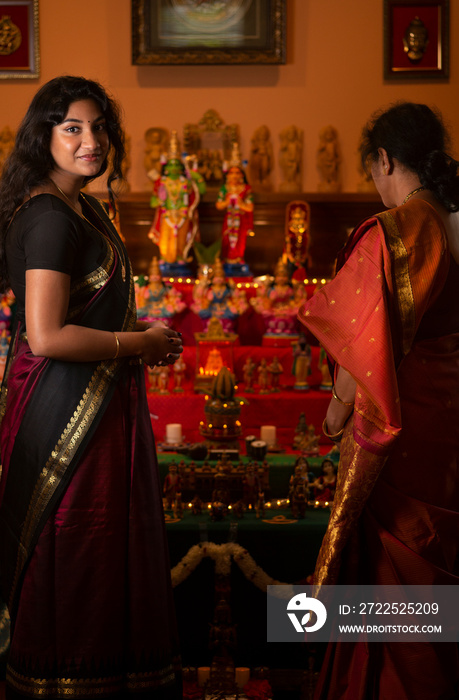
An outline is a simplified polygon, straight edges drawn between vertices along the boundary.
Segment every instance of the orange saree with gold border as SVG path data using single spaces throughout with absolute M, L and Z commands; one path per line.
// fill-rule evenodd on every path
M 455 567 L 459 546 L 459 493 L 458 480 L 459 426 L 459 295 L 445 299 L 446 293 L 459 288 L 459 269 L 451 258 L 441 220 L 429 203 L 413 199 L 409 204 L 381 214 L 356 228 L 337 265 L 341 266 L 335 278 L 303 306 L 298 317 L 319 340 L 335 363 L 335 372 L 342 365 L 357 382 L 354 414 L 345 427 L 334 506 L 314 574 L 316 584 L 458 584 Z M 364 642 L 329 645 L 316 698 L 352 700 L 386 698 L 431 700 L 458 697 L 459 667 L 455 644 L 368 644 Z

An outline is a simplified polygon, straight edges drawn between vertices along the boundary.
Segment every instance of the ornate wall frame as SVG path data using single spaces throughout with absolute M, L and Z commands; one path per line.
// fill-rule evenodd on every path
M 39 23 L 38 0 L 0 0 L 0 79 L 39 79 L 40 71 L 39 32 Z
M 449 75 L 449 0 L 384 0 L 384 79 L 389 80 L 406 80 L 447 79 Z
M 286 0 L 225 0 L 220 2 L 201 0 L 132 0 L 132 64 L 137 65 L 163 64 L 167 65 L 188 64 L 283 64 L 286 60 Z

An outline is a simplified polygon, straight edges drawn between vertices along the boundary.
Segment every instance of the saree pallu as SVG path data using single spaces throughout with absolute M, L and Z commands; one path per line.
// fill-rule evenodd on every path
M 359 227 L 351 238 L 334 281 L 325 287 L 300 311 L 300 318 L 325 347 L 335 362 L 351 373 L 357 383 L 355 409 L 343 437 L 335 503 L 315 571 L 315 584 L 456 584 L 459 531 L 458 449 L 459 445 L 459 332 L 418 341 L 417 335 L 424 313 L 435 308 L 449 271 L 449 255 L 442 224 L 429 204 L 416 200 L 405 206 L 385 213 Z M 451 700 L 459 696 L 459 664 L 456 644 L 367 643 L 364 638 L 358 643 L 329 644 L 316 694 L 319 700 L 372 700 L 390 698 L 401 700 Z
M 178 658 L 168 561 L 154 443 L 145 392 L 144 368 L 128 358 L 90 363 L 61 362 L 33 356 L 20 325 L 12 344 L 3 390 L 4 412 L 1 433 L 3 467 L 0 512 L 0 550 L 2 594 L 10 609 L 12 634 L 7 676 L 7 697 L 123 697 L 139 694 L 161 698 L 181 697 L 177 680 Z M 84 279 L 72 281 L 68 322 L 106 330 L 134 330 L 135 314 L 132 273 L 125 278 L 124 271 L 128 265 L 122 245 L 103 210 L 92 197 L 88 200 L 107 230 L 105 259 Z

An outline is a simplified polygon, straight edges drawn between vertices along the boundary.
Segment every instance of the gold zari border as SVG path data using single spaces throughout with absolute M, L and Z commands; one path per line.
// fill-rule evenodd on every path
M 408 253 L 395 220 L 389 212 L 383 212 L 377 216 L 382 225 L 385 232 L 388 246 L 390 250 L 393 263 L 395 284 L 394 285 L 394 294 L 396 298 L 401 323 L 400 328 L 402 335 L 402 349 L 404 356 L 408 353 L 411 347 L 416 327 L 416 321 L 414 297 L 410 276 L 408 260 Z
M 96 369 L 76 409 L 41 472 L 33 492 L 24 524 L 22 529 L 15 574 L 9 602 L 11 608 L 19 578 L 28 558 L 34 534 L 40 518 L 44 510 L 52 498 L 60 484 L 62 479 L 78 448 L 81 440 L 87 433 L 100 408 L 110 383 L 114 375 L 114 370 L 117 364 L 116 360 L 102 361 Z
M 74 679 L 70 678 L 55 678 L 49 679 L 28 677 L 16 672 L 9 664 L 7 668 L 7 683 L 18 692 L 35 697 L 57 697 L 61 696 L 76 697 L 82 697 L 93 696 L 106 697 L 119 692 L 123 689 L 132 690 L 145 690 L 159 688 L 174 682 L 175 674 L 174 666 L 170 664 L 165 668 L 155 671 L 139 673 L 129 673 L 108 677 Z

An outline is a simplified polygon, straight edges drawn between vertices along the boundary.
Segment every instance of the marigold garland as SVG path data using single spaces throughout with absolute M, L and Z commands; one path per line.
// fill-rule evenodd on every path
M 269 576 L 255 561 L 245 548 L 236 543 L 217 544 L 210 542 L 204 542 L 193 546 L 181 560 L 171 571 L 172 584 L 175 588 L 188 577 L 205 557 L 209 557 L 215 561 L 215 573 L 227 577 L 230 573 L 232 559 L 236 563 L 246 578 L 262 591 L 266 593 L 268 585 L 285 586 L 291 586 L 292 584 L 283 583 Z M 285 597 L 291 597 L 294 593 L 293 588 L 285 593 Z

